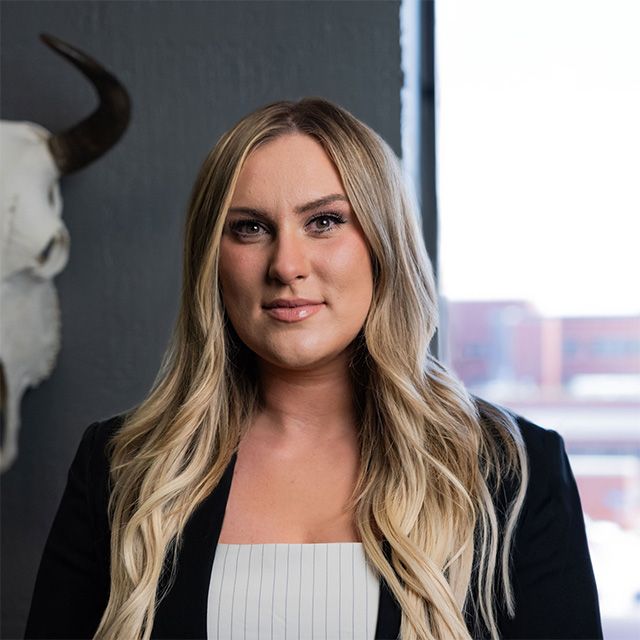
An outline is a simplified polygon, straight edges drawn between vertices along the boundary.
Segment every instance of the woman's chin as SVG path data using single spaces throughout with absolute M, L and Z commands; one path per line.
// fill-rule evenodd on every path
M 287 371 L 298 372 L 306 372 L 341 369 L 348 367 L 349 357 L 345 349 L 333 351 L 310 349 L 291 348 L 291 344 L 289 348 L 267 353 L 259 353 L 258 356 L 266 368 L 275 368 Z

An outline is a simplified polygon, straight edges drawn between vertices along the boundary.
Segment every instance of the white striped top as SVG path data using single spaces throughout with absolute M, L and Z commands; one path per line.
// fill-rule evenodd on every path
M 380 589 L 378 578 L 367 562 L 362 543 L 332 543 L 328 544 L 265 544 L 245 545 L 219 544 L 215 554 L 208 597 L 207 626 L 208 640 L 372 640 L 375 636 Z

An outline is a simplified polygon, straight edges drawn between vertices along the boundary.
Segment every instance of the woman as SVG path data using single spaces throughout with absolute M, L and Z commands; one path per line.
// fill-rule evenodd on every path
M 125 417 L 91 426 L 82 441 L 41 565 L 27 631 L 27 637 L 168 638 L 282 637 L 439 638 L 601 638 L 596 595 L 577 494 L 560 437 L 472 397 L 427 351 L 437 318 L 435 286 L 412 203 L 403 185 L 397 158 L 377 135 L 345 111 L 319 98 L 274 104 L 245 117 L 217 143 L 201 169 L 190 202 L 185 241 L 183 293 L 175 337 L 162 376 L 147 400 Z

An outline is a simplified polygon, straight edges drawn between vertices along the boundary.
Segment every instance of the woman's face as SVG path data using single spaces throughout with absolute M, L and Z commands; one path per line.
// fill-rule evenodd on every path
M 288 134 L 271 141 L 251 154 L 243 166 L 226 220 L 220 247 L 219 268 L 223 299 L 229 318 L 240 339 L 263 360 L 287 369 L 306 370 L 348 358 L 350 345 L 364 324 L 372 300 L 373 282 L 370 256 L 362 229 L 348 201 L 339 173 L 318 142 L 304 134 Z

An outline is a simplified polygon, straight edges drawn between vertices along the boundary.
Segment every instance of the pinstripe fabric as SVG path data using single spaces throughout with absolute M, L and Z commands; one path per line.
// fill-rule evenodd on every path
M 367 564 L 361 543 L 336 543 L 332 544 L 298 544 L 218 545 L 213 565 L 208 597 L 207 632 L 209 640 L 371 640 L 375 634 L 379 600 L 379 580 Z

